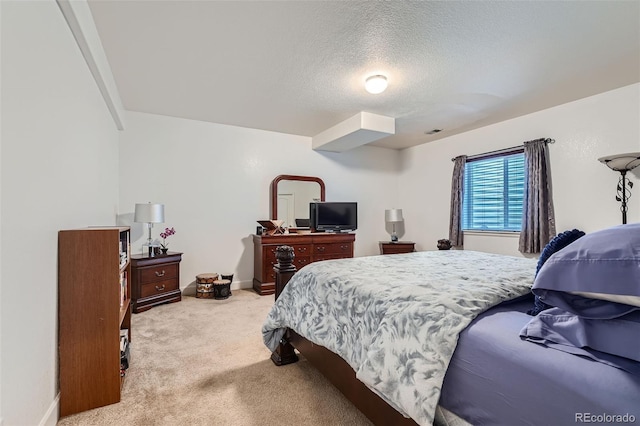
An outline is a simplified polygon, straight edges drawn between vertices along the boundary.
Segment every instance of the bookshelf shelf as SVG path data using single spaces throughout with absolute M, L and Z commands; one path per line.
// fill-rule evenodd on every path
M 126 317 L 130 312 L 130 300 L 128 297 L 120 308 L 120 312 L 119 319 L 120 324 L 124 324 L 123 323 Z M 130 330 L 129 328 L 129 332 L 130 334 Z M 130 335 L 129 338 L 130 340 Z
M 101 227 L 58 231 L 58 292 L 60 413 L 61 417 L 120 401 L 120 393 L 124 379 L 121 375 L 120 330 L 126 330 L 127 337 L 131 340 L 131 270 L 130 231 L 128 227 Z

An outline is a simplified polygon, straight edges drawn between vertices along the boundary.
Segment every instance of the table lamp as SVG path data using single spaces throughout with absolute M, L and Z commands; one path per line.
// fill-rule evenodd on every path
M 154 223 L 164 223 L 164 204 L 157 204 L 147 203 L 145 204 L 135 204 L 134 222 L 147 223 L 148 229 L 148 238 L 147 242 L 149 257 L 154 257 L 154 252 L 152 242 L 152 228 Z
M 403 218 L 402 209 L 389 209 L 385 211 L 385 222 L 391 224 L 392 226 L 391 238 L 391 242 L 398 243 L 398 238 L 395 227 L 396 223 L 402 222 Z

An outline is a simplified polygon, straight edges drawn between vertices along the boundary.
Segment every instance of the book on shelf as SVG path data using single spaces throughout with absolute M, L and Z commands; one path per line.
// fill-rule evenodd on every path
M 126 264 L 128 260 L 128 258 L 127 253 L 123 252 L 120 252 L 120 259 L 119 268 L 122 269 Z
M 128 329 L 124 328 L 126 329 L 120 329 L 120 349 L 121 355 L 124 354 L 129 344 L 128 335 Z
M 128 337 L 128 329 L 120 329 L 120 364 L 121 376 L 124 376 L 125 370 L 128 369 L 130 362 L 130 349 Z
M 120 306 L 122 307 L 128 296 L 127 274 L 126 271 L 124 271 L 120 273 Z
M 129 259 L 130 247 L 130 236 L 128 232 L 121 235 L 119 242 L 120 266 L 120 268 L 124 267 Z

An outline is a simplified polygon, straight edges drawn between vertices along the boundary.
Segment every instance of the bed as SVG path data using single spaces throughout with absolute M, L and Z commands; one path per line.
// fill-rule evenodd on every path
M 433 424 L 448 412 L 470 424 L 541 424 L 612 423 L 640 419 L 640 373 L 633 370 L 638 361 L 625 359 L 629 365 L 614 365 L 576 351 L 559 350 L 546 342 L 536 341 L 536 336 L 522 335 L 533 318 L 525 313 L 533 304 L 531 293 L 537 260 L 460 250 L 423 252 L 336 260 L 307 265 L 289 280 L 285 273 L 277 299 L 263 326 L 264 342 L 284 364 L 295 360 L 294 346 L 376 424 Z

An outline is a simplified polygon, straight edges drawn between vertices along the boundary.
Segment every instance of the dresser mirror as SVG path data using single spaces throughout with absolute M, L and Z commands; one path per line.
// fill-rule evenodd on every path
M 309 203 L 316 201 L 325 201 L 325 186 L 323 180 L 317 177 L 290 175 L 278 175 L 271 183 L 271 219 L 277 219 L 284 220 L 283 227 L 290 228 L 308 228 L 309 212 Z

